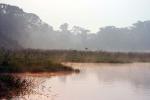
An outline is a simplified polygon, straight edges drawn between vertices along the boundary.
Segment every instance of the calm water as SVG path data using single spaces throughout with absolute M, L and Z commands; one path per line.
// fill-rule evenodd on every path
M 124 64 L 89 64 L 85 63 L 87 64 L 68 64 L 74 67 L 79 68 L 81 69 L 81 73 L 62 76 L 49 77 L 36 78 L 43 82 L 41 82 L 41 84 L 36 87 L 38 93 L 33 95 L 26 96 L 27 99 L 28 97 L 28 100 L 150 100 L 150 64 L 148 63 L 144 63 Z

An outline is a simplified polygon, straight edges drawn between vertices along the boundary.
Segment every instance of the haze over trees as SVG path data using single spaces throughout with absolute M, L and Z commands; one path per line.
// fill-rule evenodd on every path
M 27 13 L 25 12 L 21 9 L 15 6 L 8 5 L 4 4 L 0 4 L 0 47 L 7 48 L 23 48 L 44 49 L 65 49 L 80 50 L 84 50 L 85 48 L 89 50 L 97 50 L 118 51 L 149 51 L 150 49 L 150 44 L 149 46 L 150 40 L 150 21 L 145 21 L 143 22 L 139 21 L 135 23 L 131 26 L 130 27 L 118 28 L 114 26 L 107 26 L 99 29 L 99 31 L 95 33 L 90 32 L 90 30 L 77 26 L 73 26 L 70 30 L 68 27 L 70 26 L 66 23 L 60 25 L 60 30 L 54 30 L 53 27 L 44 22 L 36 15 L 31 13 Z

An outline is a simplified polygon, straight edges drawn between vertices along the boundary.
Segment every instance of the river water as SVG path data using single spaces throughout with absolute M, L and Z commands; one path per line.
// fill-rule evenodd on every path
M 78 74 L 75 74 L 65 75 L 50 77 L 44 77 L 36 78 L 43 82 L 37 86 L 36 87 L 37 94 L 32 94 L 25 97 L 29 100 L 150 100 L 150 63 L 143 63 L 123 64 L 105 64 L 79 63 L 77 64 L 70 63 L 66 64 L 76 68 L 78 68 L 82 71 Z

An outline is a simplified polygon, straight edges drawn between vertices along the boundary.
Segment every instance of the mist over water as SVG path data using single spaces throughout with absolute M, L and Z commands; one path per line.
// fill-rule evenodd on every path
M 35 94 L 37 95 L 27 95 L 26 98 L 30 100 L 36 99 L 37 100 L 89 100 L 149 100 L 150 98 L 150 85 L 149 87 L 150 81 L 150 64 L 148 63 L 143 63 L 123 64 L 104 64 L 84 63 L 72 64 L 73 63 L 67 65 L 71 65 L 75 68 L 80 68 L 81 72 L 77 74 L 72 74 L 64 76 L 46 77 L 39 77 L 35 78 L 42 81 L 42 83 L 37 86 L 37 90 L 44 95 Z M 42 89 L 38 87 L 42 87 L 43 85 Z

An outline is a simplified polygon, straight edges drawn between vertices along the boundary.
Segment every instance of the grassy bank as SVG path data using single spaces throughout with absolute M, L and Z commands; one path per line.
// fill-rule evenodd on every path
M 0 53 L 0 73 L 32 73 L 49 72 L 79 72 L 79 70 L 71 68 L 71 67 L 66 66 L 62 64 L 56 60 L 57 61 L 52 60 L 47 57 L 47 54 L 41 54 L 40 52 L 36 52 L 36 50 L 20 50 L 22 51 L 3 50 L 1 48 Z
M 84 63 L 88 62 L 95 63 L 123 63 L 142 62 L 150 62 L 150 53 L 129 53 L 113 52 L 95 51 L 85 51 L 67 50 L 40 50 L 30 49 L 16 50 L 12 50 L 0 49 L 0 73 L 13 73 L 18 72 L 16 73 L 30 72 L 34 73 L 39 72 L 51 72 L 68 71 L 72 71 L 79 72 L 79 70 L 74 70 L 73 68 L 60 64 L 63 62 L 80 62 Z
M 23 65 L 23 66 L 19 64 L 13 65 L 14 64 L 9 64 L 7 65 L 1 65 L 0 68 L 0 73 L 36 73 L 51 72 L 79 72 L 79 70 L 71 68 L 72 67 L 65 66 L 61 64 L 57 64 L 45 65 L 46 66 L 42 65 L 38 64 L 40 65 Z
M 49 72 L 64 72 L 62 71 L 67 72 L 65 71 L 70 72 L 78 72 L 79 70 L 74 69 L 70 67 L 55 62 L 55 63 L 51 61 L 44 60 L 40 59 L 42 60 L 35 60 L 31 59 L 27 60 L 26 59 L 22 59 L 22 61 L 14 60 L 16 59 L 13 59 L 9 60 L 5 60 L 1 63 L 0 68 L 0 73 L 34 73 Z
M 4 61 L 4 60 L 8 62 L 18 63 L 27 65 L 27 64 L 31 65 L 38 64 L 36 65 L 43 64 L 41 65 L 47 64 L 53 62 L 53 63 L 70 62 L 97 62 L 114 63 L 120 63 L 137 62 L 150 62 L 150 53 L 135 53 L 131 52 L 127 53 L 119 52 L 114 52 L 96 51 L 85 51 L 67 50 L 37 50 L 33 49 L 15 50 L 4 50 L 0 49 L 0 63 L 1 65 Z

